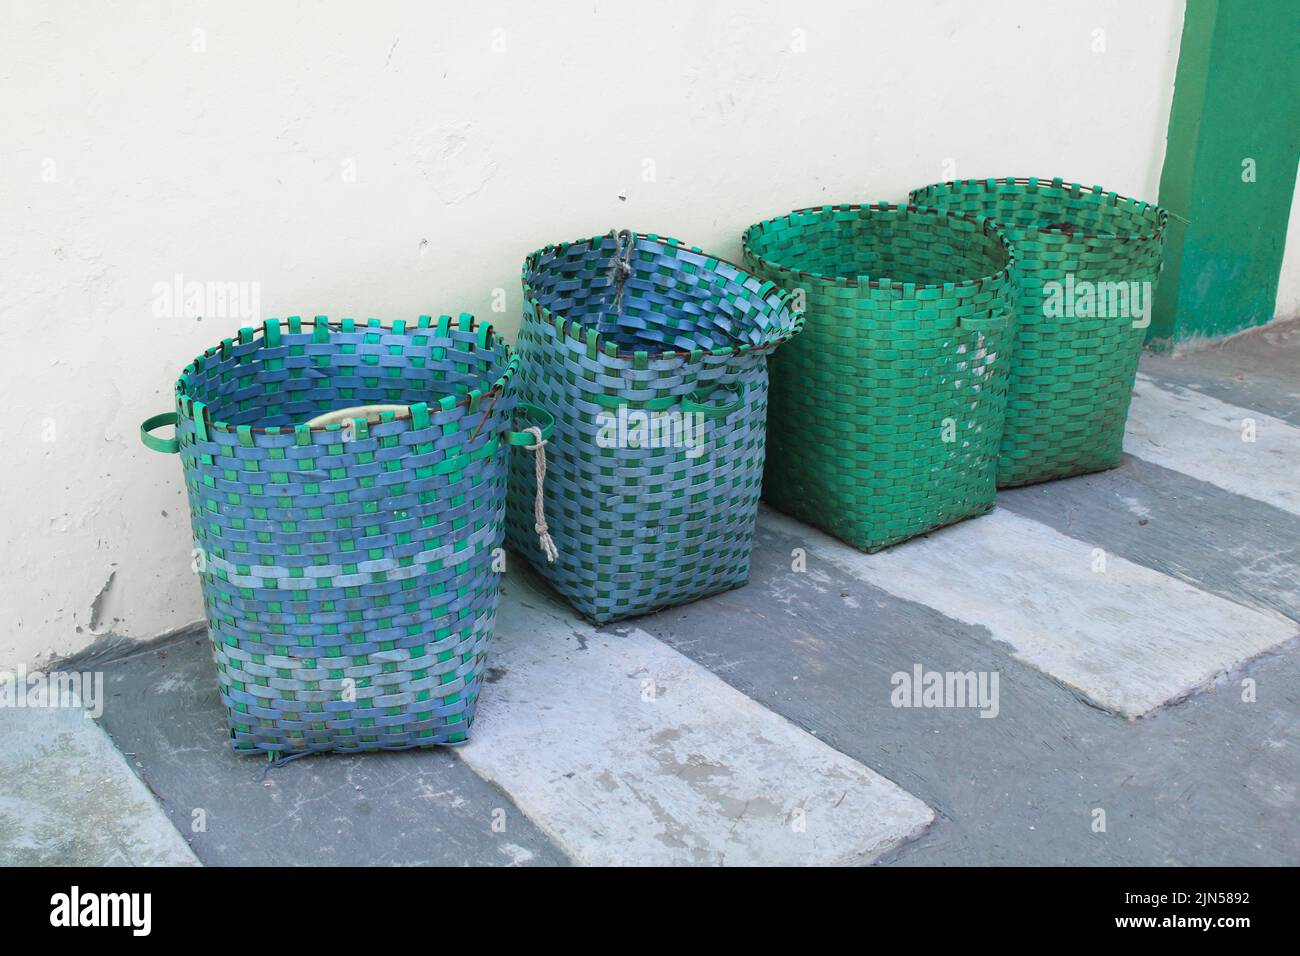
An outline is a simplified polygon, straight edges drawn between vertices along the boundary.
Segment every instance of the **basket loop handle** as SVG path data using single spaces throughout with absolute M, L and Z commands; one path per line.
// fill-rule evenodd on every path
M 741 408 L 744 402 L 744 385 L 740 381 L 731 386 L 719 386 L 702 388 L 682 398 L 681 405 L 683 412 L 696 413 L 711 417 L 722 418 Z M 708 405 L 703 403 L 716 389 L 730 389 L 735 396 L 734 400 L 722 405 Z
M 534 452 L 535 489 L 534 508 L 535 530 L 540 548 L 549 563 L 553 563 L 559 554 L 549 530 L 544 513 L 544 483 L 546 471 L 546 458 L 545 447 L 554 430 L 555 420 L 552 414 L 539 406 L 521 402 L 518 407 L 532 417 L 544 423 L 523 430 L 506 432 L 508 443 Z
M 552 436 L 555 426 L 555 418 L 549 411 L 531 403 L 520 402 L 517 409 L 540 422 L 540 439 L 545 442 Z M 537 438 L 531 429 L 519 431 L 506 431 L 506 437 L 509 445 L 527 447 L 536 444 Z
M 151 434 L 154 429 L 167 425 L 176 425 L 179 416 L 175 411 L 158 414 L 146 419 L 141 425 L 140 430 L 141 441 L 148 448 L 163 453 L 174 454 L 179 451 L 180 444 L 177 438 L 164 439 Z

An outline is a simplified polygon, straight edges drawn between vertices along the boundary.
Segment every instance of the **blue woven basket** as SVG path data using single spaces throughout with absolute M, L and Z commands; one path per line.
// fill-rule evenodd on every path
M 153 417 L 142 425 L 146 446 L 182 455 L 199 570 L 221 694 L 228 711 L 232 747 L 242 754 L 399 749 L 466 741 L 476 708 L 499 593 L 492 552 L 502 543 L 507 447 L 533 441 L 532 435 L 511 431 L 515 398 L 504 392 L 517 367 L 507 344 L 463 314 L 458 321 L 422 317 L 416 326 L 271 320 L 198 356 L 176 383 L 176 412 Z M 381 413 L 350 407 L 342 423 L 312 426 L 305 423 L 322 414 L 351 406 L 399 406 Z M 149 433 L 167 422 L 176 424 L 176 438 L 164 440 Z
M 554 456 L 543 484 L 547 519 L 559 553 L 553 564 L 538 547 L 534 512 L 535 476 L 526 459 L 511 462 L 507 532 L 509 541 L 585 616 L 598 623 L 653 611 L 745 584 L 764 462 L 768 353 L 802 328 L 801 314 L 778 287 L 675 240 L 624 233 L 547 247 L 529 256 L 523 268 L 524 316 L 518 340 L 520 397 L 555 416 Z

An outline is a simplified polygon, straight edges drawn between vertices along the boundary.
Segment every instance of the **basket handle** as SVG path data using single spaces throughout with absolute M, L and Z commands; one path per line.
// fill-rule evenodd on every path
M 539 548 L 550 564 L 558 558 L 558 550 L 550 533 L 544 511 L 544 482 L 547 469 L 545 447 L 554 430 L 555 418 L 550 412 L 536 405 L 520 402 L 518 407 L 543 424 L 524 431 L 506 431 L 508 445 L 521 447 L 534 452 L 535 493 L 534 500 L 534 530 L 537 535 Z
M 540 422 L 542 442 L 547 440 L 553 435 L 555 424 L 555 418 L 549 411 L 531 403 L 519 402 L 518 408 Z M 532 431 L 506 431 L 507 443 L 512 446 L 530 446 L 535 444 L 537 439 Z
M 176 412 L 166 412 L 149 417 L 141 424 L 140 435 L 142 443 L 148 448 L 163 453 L 174 454 L 178 452 L 180 447 L 178 438 L 165 439 L 150 434 L 154 429 L 167 425 L 176 425 L 179 416 Z
M 711 417 L 724 417 L 741 408 L 744 402 L 744 385 L 740 381 L 731 386 L 704 387 L 682 398 L 681 405 L 684 412 L 692 412 Z M 735 396 L 735 400 L 720 406 L 702 404 L 716 389 L 732 389 Z

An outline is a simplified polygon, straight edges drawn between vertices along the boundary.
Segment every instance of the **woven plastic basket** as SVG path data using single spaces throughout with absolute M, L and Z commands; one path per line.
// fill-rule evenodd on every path
M 527 461 L 512 462 L 507 524 L 509 541 L 583 614 L 597 623 L 648 612 L 745 584 L 764 461 L 768 353 L 799 331 L 802 319 L 782 291 L 734 266 L 670 239 L 624 233 L 543 248 L 529 256 L 523 268 L 524 316 L 518 340 L 520 396 L 555 416 L 554 456 L 544 482 L 547 518 L 559 555 L 552 564 L 538 547 L 534 512 L 535 475 Z
M 463 314 L 459 320 L 420 318 L 418 325 L 315 321 L 272 319 L 208 350 L 183 371 L 176 385 L 176 410 L 145 421 L 141 438 L 151 449 L 180 453 L 189 498 L 196 558 L 232 744 L 237 752 L 288 755 L 327 750 L 349 752 L 463 743 L 473 720 L 499 592 L 491 554 L 503 541 L 507 448 L 534 442 L 533 435 L 511 430 L 515 399 L 505 392 L 517 361 L 489 326 Z M 312 426 L 307 421 L 343 407 L 395 403 L 400 411 L 351 408 L 344 423 Z M 175 422 L 175 439 L 157 438 L 151 430 Z
M 1162 256 L 1167 214 L 1160 207 L 1057 179 L 1009 179 L 947 182 L 912 191 L 912 202 L 990 217 L 1000 224 L 1016 252 L 1019 293 L 1019 323 L 998 472 L 998 486 L 1020 485 L 1115 467 L 1120 461 L 1124 428 Z
M 1014 307 L 1009 269 L 1013 257 L 994 225 L 978 218 L 909 207 L 844 205 L 807 209 L 751 226 L 743 236 L 744 264 L 758 274 L 806 298 L 806 332 L 773 358 L 768 462 L 762 494 L 773 506 L 868 552 L 990 509 L 995 495 L 995 458 L 1002 427 Z

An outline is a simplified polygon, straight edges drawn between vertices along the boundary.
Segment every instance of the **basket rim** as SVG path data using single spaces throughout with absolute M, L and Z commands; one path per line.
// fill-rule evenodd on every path
M 969 178 L 933 183 L 915 188 L 909 192 L 909 201 L 914 201 L 917 194 L 930 189 L 968 185 L 982 186 L 986 189 L 1000 185 L 1021 185 L 1065 190 L 1076 195 L 1090 193 L 1110 200 L 1113 205 L 1129 204 L 1135 206 L 1140 210 L 1149 209 L 1156 213 L 1158 224 L 1154 232 L 1133 234 L 1107 233 L 1064 233 L 1059 228 L 1039 227 L 1033 231 L 1038 233 L 1063 234 L 1076 239 L 1108 239 L 1120 241 L 1155 241 L 1163 238 L 1168 226 L 1169 212 L 1157 203 L 1127 197 L 1098 185 L 1086 186 L 1076 182 L 1068 182 L 1062 177 L 1008 177 Z M 994 218 L 1004 228 L 1017 228 L 1009 226 Z
M 463 396 L 444 396 L 436 405 L 428 407 L 430 413 L 449 411 L 461 405 L 467 405 L 474 411 L 483 398 L 491 397 L 493 403 L 500 397 L 517 371 L 519 358 L 507 340 L 497 332 L 491 322 L 481 321 L 469 313 L 460 313 L 455 320 L 441 313 L 435 326 L 431 315 L 420 315 L 415 325 L 409 325 L 403 320 L 394 320 L 387 326 L 379 318 L 368 318 L 362 325 L 351 318 L 330 319 L 325 315 L 317 315 L 308 320 L 298 315 L 286 316 L 290 332 L 296 334 L 310 322 L 313 332 L 322 327 L 327 332 L 362 332 L 378 330 L 392 334 L 445 333 L 450 331 L 454 321 L 458 331 L 477 332 L 484 348 L 498 343 L 505 348 L 505 371 L 485 390 L 475 389 Z M 197 404 L 201 409 L 205 429 L 232 433 L 246 427 L 251 434 L 291 434 L 301 428 L 316 433 L 342 430 L 339 423 L 325 425 L 239 426 L 212 417 L 206 404 L 195 400 L 187 390 L 190 374 L 198 371 L 199 364 L 235 344 L 245 345 L 258 340 L 263 347 L 272 328 L 277 339 L 280 331 L 280 319 L 272 317 L 266 319 L 257 327 L 244 327 L 239 330 L 238 339 L 228 338 L 202 352 L 183 368 L 174 386 L 177 411 L 186 419 L 197 421 L 192 411 Z M 414 416 L 409 404 L 404 412 L 384 412 L 382 422 L 409 420 Z
M 1008 279 L 1016 261 L 1014 249 L 1003 231 L 1001 224 L 987 217 L 929 206 L 878 202 L 832 204 L 800 208 L 783 215 L 760 221 L 749 226 L 742 235 L 742 248 L 745 254 L 765 269 L 771 269 L 824 283 L 861 288 L 902 289 L 908 286 L 920 290 L 968 287 Z M 1001 269 L 988 275 L 952 282 L 917 283 L 883 278 L 861 278 L 799 270 L 776 263 L 754 251 L 751 245 L 751 236 L 774 223 L 789 220 L 796 215 L 813 213 L 898 211 L 964 220 L 980 225 L 985 235 L 993 235 L 1007 253 L 1007 262 Z
M 693 350 L 670 349 L 655 353 L 645 350 L 623 351 L 597 330 L 574 321 L 574 325 L 584 329 L 583 339 L 607 357 L 634 360 L 644 354 L 649 360 L 691 359 L 760 353 L 777 347 L 802 332 L 805 322 L 805 310 L 795 306 L 793 293 L 769 279 L 759 276 L 744 266 L 685 243 L 678 239 L 653 233 L 633 232 L 632 237 L 665 246 L 681 247 L 688 251 L 736 269 L 739 273 L 760 283 L 758 294 L 764 297 L 775 294 L 780 308 L 788 311 L 793 319 L 792 326 L 770 341 L 758 345 L 750 344 Z M 528 279 L 530 269 L 542 255 L 554 251 L 561 251 L 572 246 L 599 242 L 609 237 L 609 232 L 571 241 L 548 244 L 526 255 L 521 271 L 521 279 L 525 301 L 533 306 L 533 313 L 560 332 L 571 320 L 542 305 Z

